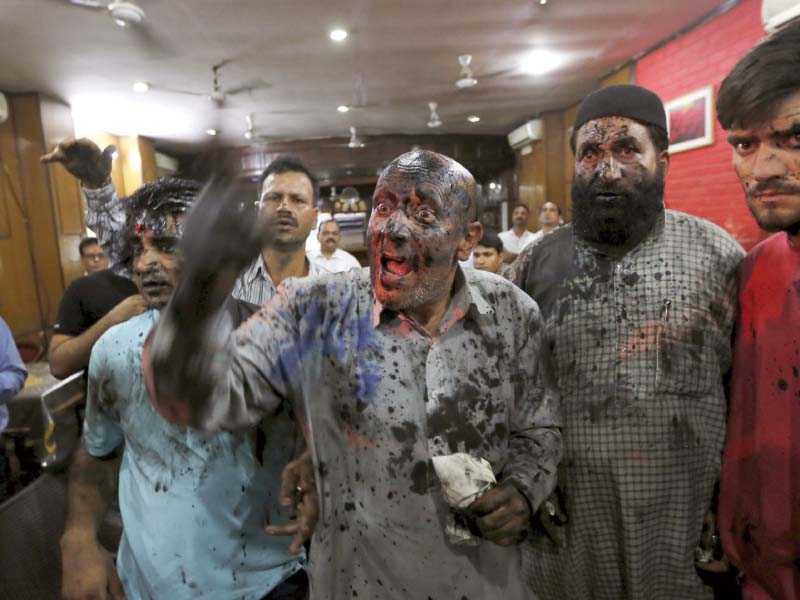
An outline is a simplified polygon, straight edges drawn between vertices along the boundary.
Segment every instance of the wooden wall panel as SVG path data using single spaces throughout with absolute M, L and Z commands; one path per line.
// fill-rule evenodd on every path
M 547 170 L 544 144 L 540 141 L 533 144 L 533 151 L 525 155 L 520 155 L 518 166 L 518 176 L 519 202 L 526 204 L 534 216 L 539 206 L 544 203 L 546 196 L 546 184 Z M 532 217 L 529 221 L 529 229 L 534 231 L 539 228 L 536 219 Z
M 138 149 L 141 160 L 141 177 L 143 183 L 148 183 L 158 179 L 158 170 L 155 157 L 155 148 L 152 141 L 142 137 L 138 137 Z
M 45 328 L 48 332 L 55 321 L 58 307 L 64 288 L 64 276 L 61 268 L 56 221 L 50 194 L 47 171 L 39 159 L 45 151 L 38 95 L 11 95 L 10 103 L 14 112 L 14 126 L 17 142 L 16 146 L 18 160 L 23 202 L 28 215 L 28 229 L 35 267 L 36 279 L 42 311 L 45 319 Z
M 85 231 L 83 199 L 78 182 L 59 165 L 48 165 L 44 167 L 48 173 L 51 198 L 57 225 L 60 260 L 65 284 L 83 275 L 84 271 L 80 258 L 78 247 Z M 61 102 L 45 97 L 41 97 L 40 108 L 45 146 L 50 149 L 63 140 L 74 136 L 73 123 L 69 106 Z
M 27 225 L 25 221 L 26 212 L 20 178 L 14 127 L 15 107 L 10 103 L 10 115 L 8 120 L 0 125 L 0 211 L 7 219 L 8 235 L 0 237 L 0 314 L 8 324 L 12 332 L 16 338 L 36 337 L 43 328 L 39 299 L 33 265 Z

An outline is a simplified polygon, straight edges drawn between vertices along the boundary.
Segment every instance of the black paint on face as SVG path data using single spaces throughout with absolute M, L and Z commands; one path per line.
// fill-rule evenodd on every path
M 646 237 L 663 211 L 664 170 L 646 128 L 637 122 L 625 118 L 610 117 L 590 121 L 580 128 L 576 141 L 576 166 L 572 189 L 574 231 L 578 237 L 590 243 L 613 246 L 634 245 Z
M 180 237 L 179 220 L 169 215 L 165 220 L 165 227 L 157 232 L 145 229 L 132 238 L 134 277 L 137 285 L 148 307 L 159 309 L 164 307 L 171 296 L 177 282 L 179 270 L 179 263 L 176 252 Z
M 450 279 L 456 268 L 459 243 L 464 239 L 466 214 L 474 196 L 474 182 L 468 172 L 452 160 L 431 152 L 422 151 L 408 153 L 400 157 L 388 166 L 379 179 L 373 199 L 373 209 L 368 230 L 371 278 L 376 297 L 383 306 L 396 310 L 402 310 L 417 307 L 449 293 Z

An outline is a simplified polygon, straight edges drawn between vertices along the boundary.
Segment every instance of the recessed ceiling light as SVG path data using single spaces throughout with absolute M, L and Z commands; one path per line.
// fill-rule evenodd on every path
M 348 36 L 348 32 L 343 29 L 333 29 L 329 35 L 330 39 L 336 42 L 341 42 L 345 40 Z
M 468 116 L 467 119 L 470 123 L 476 123 L 480 121 L 480 117 L 476 115 L 470 115 L 472 116 Z
M 205 132 L 210 136 L 216 136 L 217 134 L 217 130 L 215 129 L 209 129 Z
M 548 1 L 549 0 L 539 0 L 539 4 L 542 5 L 546 5 Z
M 341 105 L 337 107 L 337 111 L 341 113 L 346 113 L 351 109 L 347 106 L 345 105 Z
M 140 82 L 135 82 L 132 87 L 134 92 L 141 93 L 145 93 L 149 91 L 149 86 L 146 82 L 138 81 Z
M 547 50 L 534 50 L 523 59 L 521 67 L 522 71 L 531 75 L 541 75 L 549 72 L 559 67 L 563 62 L 563 57 Z

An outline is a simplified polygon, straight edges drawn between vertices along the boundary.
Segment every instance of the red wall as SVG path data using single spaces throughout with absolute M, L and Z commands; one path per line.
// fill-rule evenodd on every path
M 705 86 L 713 85 L 715 102 L 720 83 L 736 63 L 757 40 L 764 36 L 760 13 L 761 0 L 745 0 L 733 9 L 644 57 L 636 65 L 636 83 L 655 91 L 665 103 Z M 666 187 L 665 201 L 668 207 L 706 218 L 725 228 L 748 249 L 764 237 L 747 209 L 742 191 L 731 165 L 731 149 L 714 115 L 715 128 L 713 145 L 672 155 Z

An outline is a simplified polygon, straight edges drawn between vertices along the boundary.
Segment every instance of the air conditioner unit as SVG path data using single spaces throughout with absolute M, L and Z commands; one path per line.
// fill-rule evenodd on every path
M 514 149 L 519 149 L 533 142 L 543 139 L 543 122 L 539 119 L 535 119 L 528 122 L 509 133 L 507 137 L 510 146 Z
M 763 0 L 762 7 L 762 22 L 766 31 L 770 33 L 778 29 L 785 24 L 800 17 L 800 0 Z

